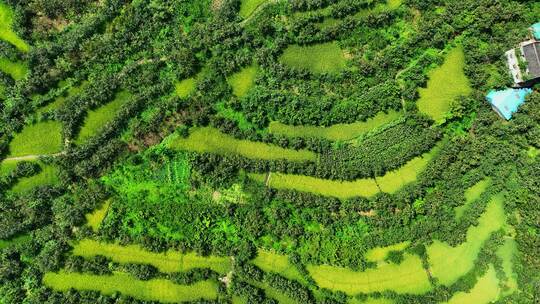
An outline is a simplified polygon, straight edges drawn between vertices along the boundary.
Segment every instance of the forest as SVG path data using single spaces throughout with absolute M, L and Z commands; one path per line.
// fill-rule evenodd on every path
M 514 86 L 504 54 L 531 36 L 530 26 L 540 21 L 540 1 L 529 0 L 0 0 L 0 304 L 69 303 L 326 304 L 438 304 L 539 303 L 540 295 L 540 84 L 536 84 L 510 121 L 499 116 L 486 99 L 488 92 Z

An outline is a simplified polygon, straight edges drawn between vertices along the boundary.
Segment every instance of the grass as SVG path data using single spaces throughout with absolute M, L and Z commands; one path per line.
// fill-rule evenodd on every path
M 375 269 L 368 269 L 362 272 L 334 266 L 324 265 L 317 266 L 309 265 L 307 269 L 319 287 L 340 291 L 352 296 L 360 293 L 368 293 L 388 291 L 392 291 L 402 294 L 422 294 L 432 289 L 426 272 L 422 265 L 421 259 L 417 255 L 404 254 L 404 259 L 401 264 L 385 263 L 380 263 Z
M 234 95 L 240 98 L 244 97 L 252 86 L 253 86 L 258 69 L 257 66 L 254 65 L 244 68 L 238 72 L 230 76 L 227 80 L 229 84 L 232 87 Z
M 480 198 L 480 197 L 485 191 L 492 181 L 488 178 L 483 180 L 482 180 L 466 190 L 464 194 L 465 196 L 465 204 L 461 206 L 455 208 L 455 215 L 458 220 L 462 217 L 465 212 L 470 206 L 471 204 Z
M 279 122 L 271 122 L 269 126 L 269 132 L 275 134 L 291 137 L 307 137 L 322 138 L 335 141 L 341 141 L 353 139 L 365 134 L 375 129 L 398 119 L 401 115 L 400 113 L 391 111 L 393 112 L 386 113 L 382 112 L 371 118 L 363 122 L 357 122 L 350 124 L 338 124 L 327 127 L 311 126 L 298 126 L 286 125 Z
M 433 277 L 437 278 L 439 283 L 444 285 L 449 286 L 455 282 L 473 268 L 476 259 L 485 241 L 490 237 L 492 233 L 502 228 L 505 222 L 505 215 L 503 207 L 503 197 L 500 195 L 496 195 L 489 202 L 484 213 L 480 217 L 477 226 L 473 226 L 468 229 L 467 234 L 466 242 L 454 247 L 436 240 L 433 244 L 427 247 L 427 251 L 428 259 Z
M 73 254 L 87 258 L 100 255 L 110 258 L 115 262 L 124 264 L 128 263 L 147 264 L 153 265 L 162 272 L 181 272 L 196 268 L 209 268 L 219 273 L 224 274 L 232 269 L 231 261 L 229 257 L 223 257 L 211 256 L 207 257 L 199 256 L 194 253 L 188 253 L 184 254 L 176 251 L 170 250 L 164 253 L 156 253 L 145 250 L 138 246 L 134 245 L 123 246 L 109 243 L 104 243 L 88 239 L 84 239 L 74 246 L 73 250 Z
M 188 138 L 174 137 L 169 144 L 170 148 L 181 150 L 195 151 L 200 153 L 209 152 L 223 155 L 236 154 L 247 158 L 268 160 L 285 159 L 292 161 L 312 161 L 316 160 L 316 154 L 310 151 L 304 150 L 297 150 L 286 149 L 273 145 L 263 143 L 237 139 L 225 134 L 214 128 L 210 127 L 205 127 L 201 128 L 194 128 L 190 130 L 190 134 Z
M 7 159 L 0 162 L 0 176 L 4 176 L 10 174 L 16 167 L 18 162 L 17 160 L 13 160 Z
M 256 258 L 252 260 L 252 263 L 266 272 L 272 272 L 277 273 L 284 277 L 292 280 L 296 280 L 300 282 L 305 282 L 305 280 L 295 266 L 289 263 L 287 256 L 275 253 L 271 251 L 263 250 L 259 250 Z
M 438 151 L 438 147 L 434 147 L 431 151 L 413 159 L 408 162 L 398 170 L 388 172 L 382 177 L 360 179 L 353 181 L 342 181 L 323 179 L 308 176 L 276 173 L 271 173 L 270 177 L 268 181 L 268 186 L 277 189 L 293 189 L 299 191 L 312 193 L 324 196 L 335 197 L 341 199 L 347 199 L 360 196 L 369 198 L 381 192 L 394 193 L 407 184 L 415 181 L 419 173 L 424 170 L 431 159 Z M 264 182 L 267 177 L 263 174 L 249 174 L 249 177 L 260 182 Z
M 506 279 L 505 286 L 508 288 L 502 293 L 505 295 L 511 294 L 516 291 L 517 291 L 518 287 L 517 279 L 516 275 L 514 271 L 514 267 L 513 263 L 518 250 L 516 242 L 512 239 L 506 239 L 503 245 L 498 249 L 496 253 L 498 258 L 502 260 L 502 268 L 504 272 Z
M 5 58 L 0 58 L 0 71 L 1 71 L 9 75 L 15 80 L 19 80 L 23 78 L 24 78 L 28 71 L 28 67 L 24 63 L 17 61 L 18 62 L 13 62 Z
M 410 242 L 406 241 L 404 242 L 384 247 L 379 247 L 371 249 L 364 255 L 366 259 L 367 260 L 373 262 L 380 262 L 385 260 L 388 255 L 389 251 L 401 251 L 405 249 L 409 246 Z
M 95 210 L 91 213 L 85 215 L 86 221 L 87 219 L 87 224 L 91 227 L 94 232 L 98 231 L 101 224 L 106 215 L 111 202 L 112 201 L 108 200 L 103 203 L 101 207 Z
M 240 7 L 239 14 L 244 19 L 248 17 L 262 4 L 268 0 L 242 0 L 241 3 Z
M 52 165 L 48 165 L 40 164 L 42 171 L 36 175 L 19 179 L 17 183 L 10 190 L 15 193 L 23 193 L 28 191 L 38 186 L 53 185 L 59 182 L 58 175 L 58 169 Z
M 57 291 L 68 291 L 72 288 L 78 290 L 89 290 L 98 291 L 105 295 L 111 295 L 118 292 L 122 294 L 142 300 L 172 303 L 191 301 L 202 299 L 210 300 L 218 298 L 218 287 L 216 283 L 211 281 L 200 281 L 190 285 L 178 285 L 163 279 L 154 279 L 146 281 L 138 280 L 128 274 L 122 273 L 116 273 L 112 275 L 102 276 L 89 274 L 71 273 L 59 272 L 61 273 L 52 273 L 50 272 L 45 274 L 43 280 L 44 284 Z
M 446 114 L 451 110 L 451 106 L 453 102 L 458 96 L 467 95 L 472 91 L 469 81 L 464 73 L 465 58 L 461 45 L 451 50 L 447 55 L 444 64 L 429 73 L 429 80 L 426 87 L 419 90 L 420 97 L 417 103 L 418 109 L 423 113 L 429 116 L 438 123 L 444 121 Z
M 305 46 L 293 45 L 289 46 L 284 52 L 280 58 L 280 61 L 289 66 L 300 69 L 306 69 L 314 73 L 335 73 L 344 70 L 346 67 L 346 60 L 343 52 L 336 42 L 329 42 L 327 43 Z
M 124 104 L 132 95 L 126 91 L 122 91 L 117 93 L 114 100 L 96 109 L 89 111 L 85 119 L 82 127 L 75 141 L 78 144 L 82 144 L 90 138 L 97 134 L 103 127 L 105 125 L 113 119 Z
M 6 4 L 2 1 L 0 1 L 0 20 L 3 20 L 0 24 L 0 39 L 5 41 L 13 45 L 18 49 L 23 52 L 28 52 L 30 47 L 27 43 L 23 40 L 14 32 L 12 28 L 13 22 L 13 12 L 11 8 Z
M 15 135 L 9 146 L 9 157 L 16 157 L 32 155 L 44 155 L 58 153 L 62 148 L 62 140 L 61 135 L 62 131 L 62 127 L 61 123 L 54 121 L 45 121 L 29 125 L 23 128 L 20 133 L 15 134 Z
M 488 271 L 480 278 L 478 280 L 474 287 L 470 291 L 466 292 L 459 292 L 453 295 L 451 299 L 445 303 L 450 304 L 485 304 L 492 303 L 498 299 L 501 291 L 499 286 L 499 282 L 497 278 L 496 272 L 493 266 L 489 265 Z
M 178 96 L 182 98 L 186 98 L 187 97 L 195 90 L 196 86 L 196 81 L 195 77 L 191 77 L 193 78 L 188 78 L 176 83 L 175 84 L 175 91 Z

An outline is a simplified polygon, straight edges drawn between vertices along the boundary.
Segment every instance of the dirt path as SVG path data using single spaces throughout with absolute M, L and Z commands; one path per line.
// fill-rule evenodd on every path
M 51 154 L 33 155 L 29 155 L 14 157 L 5 158 L 5 159 L 1 161 L 27 161 L 36 160 L 40 158 L 40 157 L 53 156 L 58 156 L 64 153 L 62 152 L 58 152 L 60 153 Z

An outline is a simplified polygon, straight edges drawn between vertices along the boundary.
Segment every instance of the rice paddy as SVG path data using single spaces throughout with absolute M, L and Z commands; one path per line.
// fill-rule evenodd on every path
M 474 287 L 470 291 L 466 292 L 459 292 L 453 295 L 452 298 L 445 304 L 485 304 L 492 303 L 498 299 L 501 291 L 499 285 L 496 272 L 493 266 L 489 265 L 488 271 L 480 278 L 478 280 Z
M 30 177 L 26 177 L 19 179 L 15 185 L 11 189 L 12 192 L 17 193 L 23 193 L 28 191 L 38 186 L 53 185 L 57 184 L 59 182 L 58 175 L 58 170 L 55 166 L 49 165 L 40 164 L 41 172 L 35 175 Z
M 99 208 L 95 210 L 91 213 L 85 215 L 86 221 L 87 219 L 87 224 L 91 227 L 94 232 L 98 231 L 101 224 L 106 215 L 110 205 L 111 201 L 112 200 L 106 200 Z
M 289 46 L 284 52 L 280 58 L 280 61 L 289 66 L 300 69 L 306 69 L 314 73 L 335 73 L 344 70 L 346 67 L 346 60 L 343 51 L 336 42 L 329 42 L 327 43 L 305 46 L 293 45 Z
M 248 17 L 262 4 L 268 0 L 242 0 L 241 2 L 239 14 L 244 19 Z
M 252 285 L 264 290 L 266 296 L 275 300 L 280 304 L 301 304 L 296 302 L 296 301 L 289 297 L 279 290 L 273 287 L 266 283 L 258 282 L 254 281 L 249 281 L 248 283 L 252 284 Z
M 496 253 L 498 258 L 502 260 L 502 268 L 504 272 L 506 279 L 504 283 L 506 288 L 503 292 L 504 295 L 512 294 L 513 292 L 517 291 L 518 287 L 517 279 L 516 275 L 514 271 L 514 261 L 516 258 L 515 256 L 518 252 L 517 243 L 512 239 L 506 239 L 503 245 L 498 249 Z
M 0 1 L 0 20 L 3 20 L 0 24 L 0 39 L 5 41 L 13 45 L 18 49 L 23 52 L 29 51 L 29 45 L 23 40 L 14 32 L 12 28 L 13 22 L 13 12 L 11 8 L 6 4 L 2 1 Z
M 212 281 L 200 281 L 190 285 L 177 285 L 167 280 L 159 279 L 154 279 L 146 281 L 138 280 L 128 274 L 122 273 L 116 273 L 112 275 L 101 276 L 89 274 L 71 273 L 62 272 L 58 273 L 45 273 L 43 280 L 44 284 L 57 291 L 69 291 L 69 289 L 98 291 L 105 295 L 111 295 L 118 292 L 122 294 L 142 300 L 172 303 L 191 301 L 202 299 L 210 300 L 218 298 L 218 284 Z
M 376 268 L 363 271 L 355 271 L 344 268 L 326 265 L 315 266 L 311 265 L 307 267 L 307 269 L 319 287 L 343 292 L 352 296 L 361 293 L 368 293 L 388 291 L 392 291 L 402 294 L 423 294 L 432 289 L 425 269 L 423 268 L 421 259 L 417 255 L 404 254 L 404 258 L 401 264 L 385 263 L 379 263 Z
M 470 206 L 472 203 L 479 199 L 482 194 L 483 194 L 490 184 L 491 180 L 488 178 L 483 180 L 482 180 L 466 190 L 464 194 L 465 198 L 465 204 L 461 206 L 455 208 L 455 215 L 458 220 L 462 217 L 465 212 Z
M 334 141 L 344 141 L 359 137 L 375 129 L 387 124 L 400 118 L 401 114 L 398 112 L 391 111 L 393 112 L 386 113 L 382 112 L 371 118 L 363 122 L 357 122 L 349 124 L 338 124 L 326 127 L 316 126 L 295 126 L 283 124 L 279 122 L 271 122 L 269 126 L 269 132 L 275 134 L 290 137 L 307 137 L 322 138 Z
M 296 280 L 300 282 L 304 282 L 305 280 L 297 269 L 289 261 L 287 256 L 275 253 L 270 251 L 264 250 L 259 250 L 256 258 L 252 260 L 252 263 L 266 272 L 274 272 L 279 274 L 284 277 L 292 280 Z
M 1 71 L 9 75 L 15 80 L 19 80 L 23 78 L 24 78 L 28 71 L 27 67 L 24 63 L 20 62 L 13 62 L 5 58 L 0 58 L 0 71 Z
M 116 244 L 104 243 L 88 239 L 84 239 L 74 246 L 73 251 L 73 255 L 81 256 L 86 258 L 101 255 L 111 259 L 116 262 L 123 264 L 130 263 L 145 264 L 149 264 L 154 266 L 162 272 L 181 272 L 196 268 L 208 268 L 222 274 L 226 273 L 232 269 L 230 257 L 207 256 L 209 257 L 199 256 L 194 253 L 183 253 L 171 250 L 163 253 L 156 253 L 145 250 L 138 246 L 134 245 L 123 246 Z
M 96 109 L 89 111 L 85 119 L 82 127 L 75 141 L 78 144 L 82 144 L 89 139 L 99 133 L 102 128 L 115 117 L 124 104 L 132 95 L 126 91 L 122 91 L 117 93 L 114 100 Z
M 503 207 L 503 198 L 500 194 L 492 198 L 488 204 L 485 211 L 479 219 L 477 226 L 470 227 L 467 232 L 466 242 L 454 247 L 436 240 L 433 244 L 427 247 L 427 253 L 432 275 L 437 279 L 439 283 L 448 286 L 454 283 L 456 280 L 464 275 L 473 268 L 476 259 L 485 241 L 490 237 L 492 233 L 502 228 L 505 223 L 505 215 Z
M 50 103 L 38 109 L 38 113 L 43 113 L 60 108 L 65 102 L 66 100 L 72 96 L 74 96 L 81 92 L 87 85 L 88 81 L 84 81 L 84 82 L 77 86 L 73 86 L 68 89 L 65 94 L 61 95 L 56 98 Z
M 175 91 L 178 96 L 182 98 L 186 98 L 187 97 L 195 90 L 196 86 L 196 80 L 193 76 L 192 78 L 188 78 L 176 83 L 175 84 Z
M 388 172 L 382 177 L 360 179 L 353 181 L 340 181 L 316 178 L 308 176 L 277 173 L 271 173 L 267 181 L 267 185 L 272 188 L 281 189 L 293 189 L 299 191 L 312 193 L 324 196 L 335 197 L 341 199 L 348 199 L 354 197 L 372 197 L 381 192 L 394 193 L 402 187 L 415 181 L 419 173 L 423 171 L 429 162 L 439 150 L 436 146 L 431 151 L 413 159 L 400 168 L 394 171 Z M 265 174 L 249 174 L 249 177 L 260 182 L 267 180 Z
M 451 109 L 452 104 L 456 98 L 462 95 L 468 95 L 472 90 L 469 81 L 464 73 L 465 59 L 462 47 L 458 46 L 451 50 L 447 55 L 443 64 L 429 73 L 429 80 L 426 87 L 419 90 L 420 97 L 417 103 L 418 109 L 423 113 L 429 116 L 438 123 L 444 121 L 446 115 Z
M 384 247 L 380 247 L 374 248 L 370 250 L 364 255 L 366 259 L 367 260 L 373 262 L 380 262 L 385 260 L 390 252 L 393 251 L 401 251 L 405 249 L 409 246 L 410 242 L 409 241 L 405 241 L 400 243 L 391 245 Z
M 244 68 L 238 72 L 230 76 L 227 80 L 230 86 L 232 87 L 234 95 L 240 98 L 244 97 L 248 93 L 249 89 L 253 86 L 258 69 L 257 66 L 253 65 L 248 67 Z
M 188 138 L 182 138 L 178 136 L 170 140 L 169 147 L 173 149 L 192 151 L 202 153 L 206 152 L 224 155 L 235 154 L 248 158 L 269 160 L 284 159 L 292 161 L 314 161 L 317 157 L 315 153 L 305 150 L 297 150 L 285 149 L 278 146 L 263 143 L 237 139 L 225 134 L 214 128 L 210 127 L 205 127 L 201 128 L 194 128 L 190 130 L 190 134 Z
M 18 157 L 32 155 L 40 155 L 53 154 L 62 150 L 62 140 L 61 136 L 62 132 L 62 127 L 61 123 L 54 121 L 45 121 L 29 125 L 23 128 L 20 133 L 15 134 L 15 135 L 9 146 L 9 157 Z

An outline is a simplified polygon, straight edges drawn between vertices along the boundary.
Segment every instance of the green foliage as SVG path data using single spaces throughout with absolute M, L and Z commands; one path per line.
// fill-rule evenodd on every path
M 242 18 L 246 18 L 250 16 L 257 8 L 268 0 L 242 0 L 241 2 L 239 14 Z
M 492 181 L 488 178 L 480 181 L 474 185 L 469 188 L 465 190 L 465 203 L 461 206 L 455 208 L 456 218 L 459 220 L 470 206 L 473 203 L 479 199 L 482 194 L 486 191 L 491 182 Z
M 23 40 L 14 32 L 12 27 L 13 25 L 13 12 L 11 8 L 6 4 L 2 1 L 0 4 L 0 19 L 2 22 L 0 25 L 0 39 L 12 44 L 13 45 L 23 52 L 28 52 L 30 47 L 27 43 Z
M 1 71 L 9 75 L 15 80 L 20 80 L 25 77 L 28 71 L 28 67 L 22 62 L 13 62 L 5 58 L 0 58 L 0 71 Z
M 196 86 L 196 78 L 191 77 L 193 78 L 188 78 L 176 83 L 175 84 L 175 91 L 176 93 L 179 97 L 184 98 L 188 97 L 194 90 Z
M 344 70 L 346 67 L 346 60 L 342 50 L 336 42 L 325 43 L 307 46 L 291 45 L 286 49 L 280 58 L 280 61 L 289 66 L 300 69 L 306 69 L 314 73 L 335 73 Z

